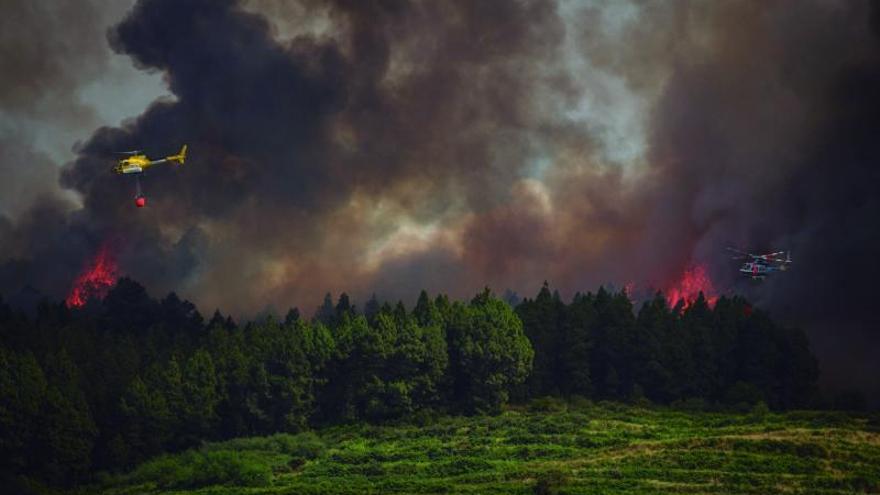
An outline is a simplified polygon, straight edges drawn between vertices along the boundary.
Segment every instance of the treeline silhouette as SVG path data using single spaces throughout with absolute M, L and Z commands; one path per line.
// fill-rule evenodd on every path
M 99 471 L 126 469 L 158 453 L 182 450 L 204 441 L 303 429 L 341 421 L 382 421 L 440 413 L 463 414 L 498 412 L 505 403 L 550 395 L 669 404 L 684 401 L 740 406 L 764 402 L 775 409 L 816 405 L 817 365 L 803 332 L 778 326 L 763 311 L 753 310 L 742 298 L 720 298 L 713 309 L 701 297 L 684 309 L 681 304 L 671 309 L 660 293 L 635 312 L 627 294 L 600 289 L 596 294 L 577 294 L 568 305 L 545 284 L 537 296 L 512 307 L 486 290 L 467 302 L 451 301 L 445 294 L 430 298 L 423 290 L 412 310 L 371 299 L 359 311 L 343 293 L 334 304 L 329 293 L 312 319 L 303 318 L 295 307 L 281 320 L 269 316 L 241 325 L 217 311 L 206 323 L 193 304 L 172 294 L 154 301 L 138 283 L 123 277 L 104 299 L 76 310 L 43 299 L 31 317 L 0 302 L 0 475 L 20 492 L 79 483 Z

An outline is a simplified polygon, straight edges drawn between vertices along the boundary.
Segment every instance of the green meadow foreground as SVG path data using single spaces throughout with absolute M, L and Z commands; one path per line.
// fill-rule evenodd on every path
M 420 425 L 375 426 L 359 425 L 336 427 L 294 435 L 282 434 L 206 444 L 202 448 L 151 460 L 128 474 L 108 477 L 80 493 L 136 494 L 149 493 L 261 494 L 266 493 L 312 494 L 415 493 L 604 493 L 753 493 L 758 494 L 781 493 L 835 494 L 880 492 L 880 425 L 876 415 L 855 416 L 830 412 L 768 413 L 759 406 L 749 413 L 711 413 L 639 408 L 614 404 L 572 406 L 553 401 L 538 401 L 529 408 L 511 408 L 497 416 L 443 418 Z

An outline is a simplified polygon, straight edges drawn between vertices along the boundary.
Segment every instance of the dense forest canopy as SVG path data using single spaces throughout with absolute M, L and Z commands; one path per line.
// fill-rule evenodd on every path
M 282 319 L 271 316 L 240 324 L 217 311 L 206 321 L 193 304 L 171 293 L 161 300 L 152 299 L 140 284 L 123 277 L 102 301 L 93 301 L 79 309 L 43 299 L 30 317 L 0 301 L 0 469 L 10 480 L 20 476 L 62 486 L 82 481 L 98 471 L 125 469 L 162 452 L 178 451 L 204 441 L 277 432 L 295 432 L 327 424 L 360 420 L 382 422 L 439 412 L 457 414 L 496 413 L 509 401 L 524 401 L 548 395 L 665 404 L 698 403 L 705 407 L 742 407 L 761 402 L 778 409 L 823 406 L 817 390 L 818 366 L 803 332 L 775 324 L 769 315 L 738 297 L 722 297 L 711 307 L 702 296 L 688 305 L 669 306 L 661 293 L 635 309 L 626 291 L 577 294 L 568 304 L 545 284 L 534 299 L 525 299 L 514 307 L 486 289 L 465 303 L 421 292 L 413 309 L 372 299 L 358 309 L 344 293 L 335 302 L 329 293 L 310 320 L 293 307 Z

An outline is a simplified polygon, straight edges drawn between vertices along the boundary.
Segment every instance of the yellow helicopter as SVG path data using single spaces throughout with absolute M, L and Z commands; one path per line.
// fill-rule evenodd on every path
M 148 168 L 152 166 L 168 162 L 176 162 L 180 165 L 183 165 L 186 157 L 187 145 L 184 144 L 177 155 L 173 155 L 157 160 L 151 160 L 144 154 L 140 154 L 141 151 L 118 152 L 121 154 L 133 155 L 119 160 L 113 171 L 119 174 L 140 174 Z
M 179 166 L 183 165 L 186 157 L 187 147 L 185 143 L 178 154 L 169 156 L 156 160 L 152 160 L 140 151 L 136 151 L 118 152 L 121 154 L 132 155 L 119 160 L 113 171 L 118 174 L 131 175 L 135 175 L 137 188 L 135 199 L 135 205 L 139 208 L 145 207 L 146 199 L 141 190 L 139 176 L 147 169 L 152 166 L 168 162 L 172 163 L 176 162 Z

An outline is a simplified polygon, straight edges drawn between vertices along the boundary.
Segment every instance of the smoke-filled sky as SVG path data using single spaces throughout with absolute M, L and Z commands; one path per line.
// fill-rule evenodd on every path
M 566 296 L 610 283 L 664 288 L 692 264 L 706 265 L 719 291 L 743 293 L 780 320 L 808 331 L 829 383 L 854 383 L 879 397 L 880 315 L 873 306 L 880 267 L 880 193 L 880 16 L 877 5 L 861 1 L 760 2 L 515 0 L 386 1 L 170 0 L 56 2 L 3 0 L 0 4 L 0 254 L 0 293 L 11 294 L 27 284 L 60 299 L 85 264 L 105 243 L 112 246 L 122 272 L 143 283 L 154 295 L 174 290 L 206 310 L 250 315 L 268 308 L 314 308 L 326 292 L 410 300 L 423 288 L 464 298 L 486 285 L 532 296 L 546 279 Z M 190 145 L 185 166 L 150 169 L 142 181 L 148 207 L 133 207 L 134 180 L 110 173 L 115 151 L 141 149 L 154 158 L 176 152 L 184 142 Z M 739 279 L 725 247 L 792 251 L 792 270 L 758 284 Z

